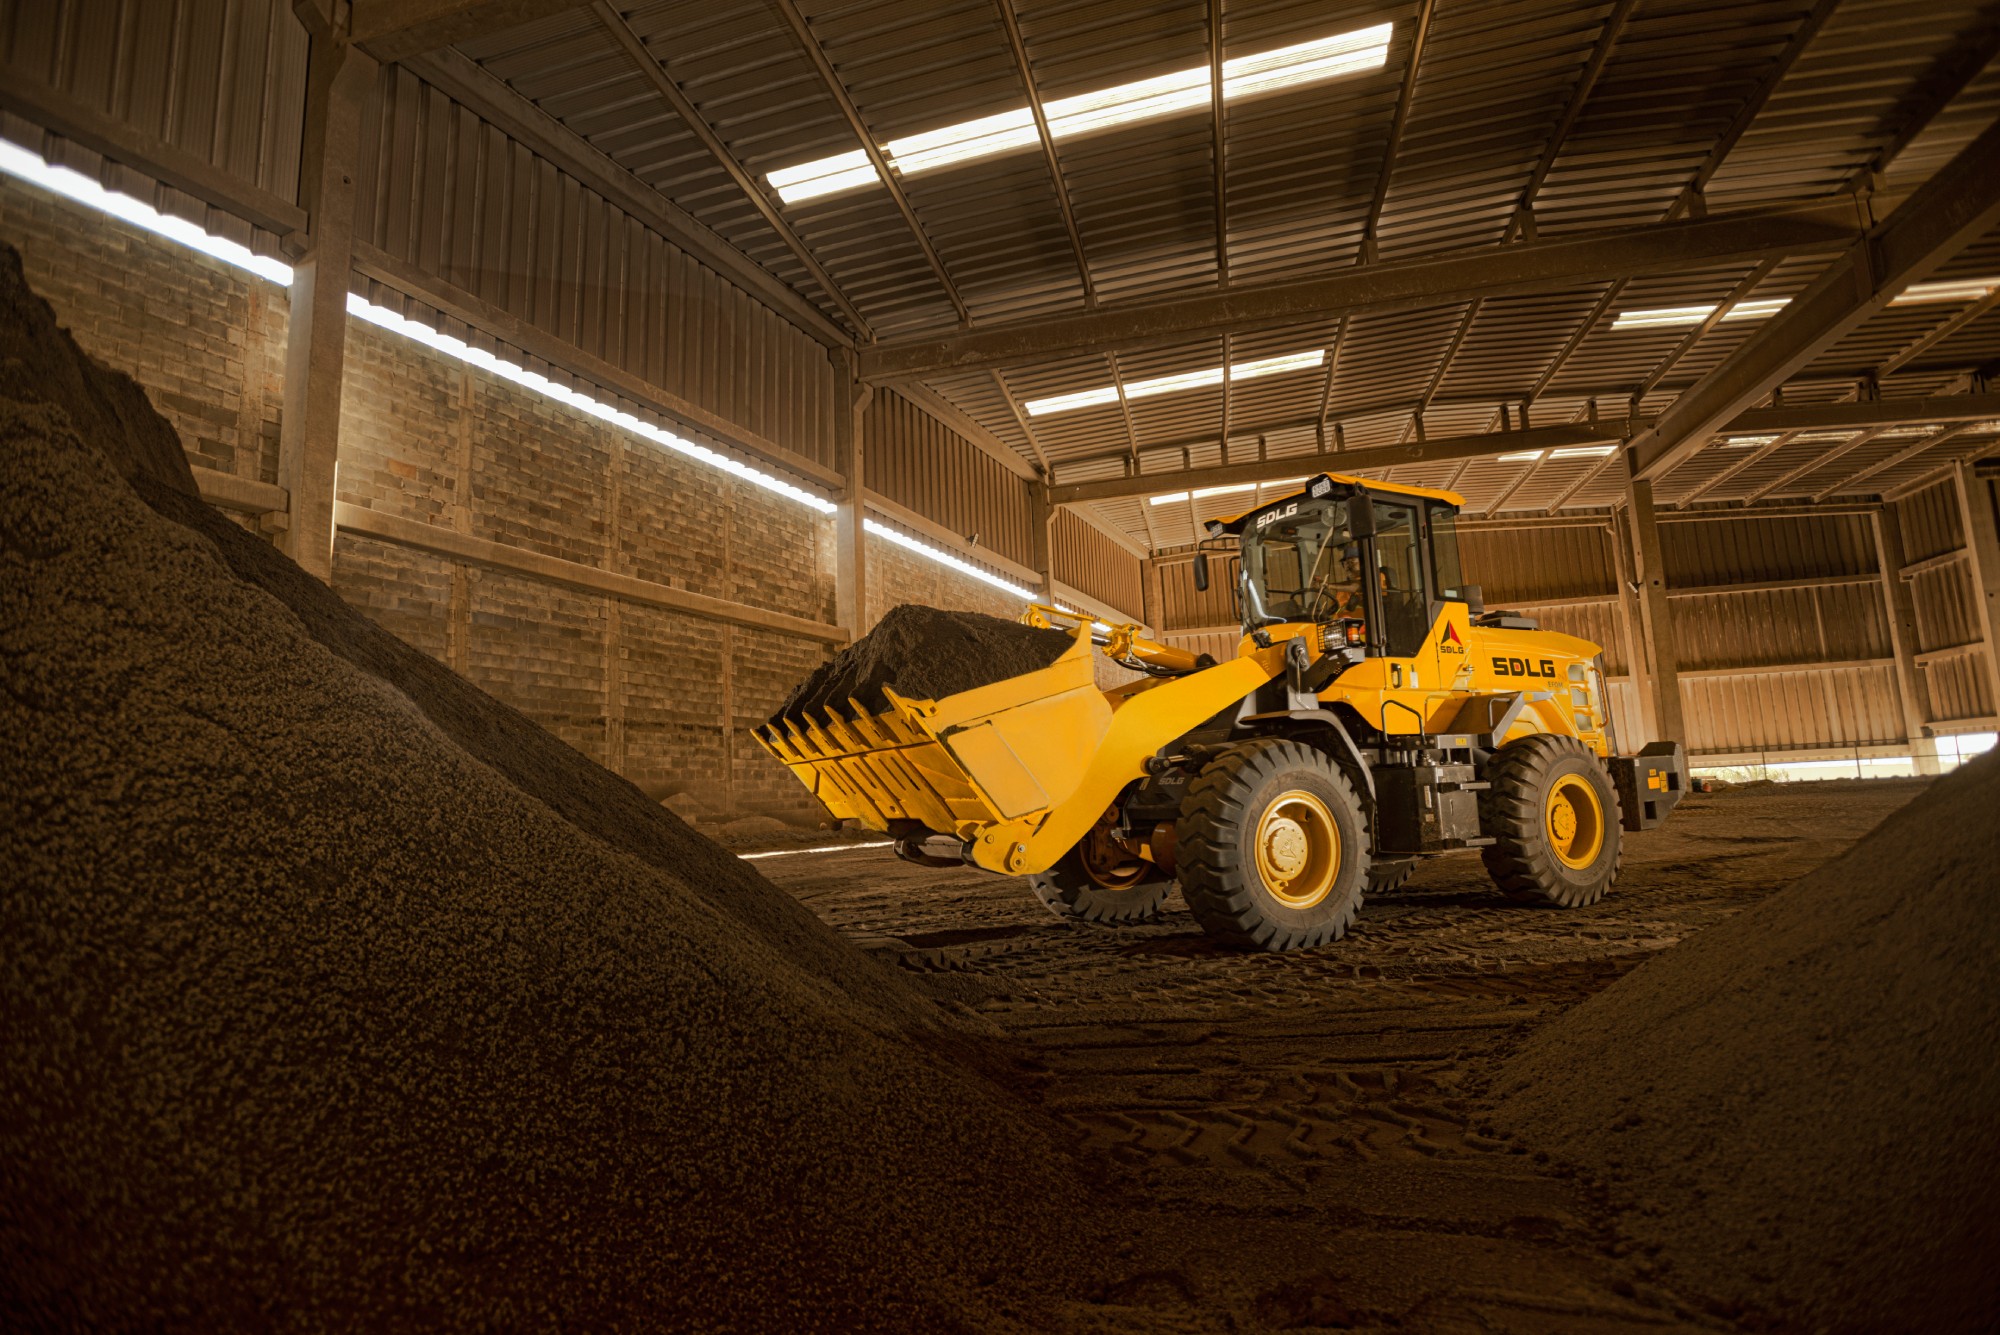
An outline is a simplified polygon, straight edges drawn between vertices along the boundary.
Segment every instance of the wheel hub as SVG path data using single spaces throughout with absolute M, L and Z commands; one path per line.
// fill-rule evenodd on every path
M 1550 787 L 1546 802 L 1546 823 L 1550 845 L 1558 860 L 1573 870 L 1585 870 L 1596 860 L 1604 842 L 1605 819 L 1602 806 L 1595 790 L 1583 776 L 1574 773 L 1561 776 Z
M 1263 811 L 1251 842 L 1259 876 L 1270 894 L 1289 908 L 1304 909 L 1320 903 L 1332 890 L 1342 863 L 1341 839 L 1330 809 L 1318 795 L 1299 788 L 1281 794 Z
M 1305 860 L 1307 852 L 1306 833 L 1296 820 L 1280 816 L 1267 823 L 1265 838 L 1267 855 L 1274 869 L 1286 877 L 1295 877 Z

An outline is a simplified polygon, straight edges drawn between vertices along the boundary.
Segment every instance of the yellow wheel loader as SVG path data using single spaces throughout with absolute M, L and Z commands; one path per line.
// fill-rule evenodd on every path
M 1519 901 L 1576 908 L 1599 900 L 1619 873 L 1622 834 L 1662 822 L 1686 790 L 1686 757 L 1676 742 L 1618 755 L 1597 645 L 1483 607 L 1479 589 L 1461 582 L 1454 494 L 1322 473 L 1295 493 L 1209 525 L 1193 560 L 1196 587 L 1207 588 L 1210 548 L 1236 546 L 1242 635 L 1235 657 L 1221 662 L 1147 639 L 1139 630 L 1038 605 L 1024 620 L 1073 631 L 1073 644 L 1047 667 L 933 701 L 882 691 L 889 708 L 870 711 L 858 701 L 760 729 L 758 739 L 835 814 L 893 836 L 899 856 L 932 865 L 968 865 L 1028 879 L 1043 903 L 1063 918 L 1116 924 L 1154 918 L 1175 881 L 1203 929 L 1232 945 L 1271 952 L 1320 945 L 1344 934 L 1368 891 L 1397 887 L 1421 858 L 1476 847 L 1500 891 Z M 1109 691 L 1094 684 L 1097 652 L 1143 675 Z

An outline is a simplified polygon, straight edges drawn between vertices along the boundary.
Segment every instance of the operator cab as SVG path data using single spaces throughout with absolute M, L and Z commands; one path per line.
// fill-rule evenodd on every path
M 1462 585 L 1456 534 L 1456 514 L 1462 500 L 1454 494 L 1321 473 L 1299 491 L 1232 518 L 1209 521 L 1210 540 L 1220 543 L 1235 535 L 1239 551 L 1238 599 L 1244 633 L 1256 637 L 1279 625 L 1311 624 L 1323 627 L 1327 643 L 1361 647 L 1367 656 L 1407 657 L 1418 652 L 1445 603 L 1470 601 L 1477 613 L 1478 592 Z M 1198 587 L 1208 586 L 1208 563 L 1206 550 L 1196 553 L 1195 574 Z

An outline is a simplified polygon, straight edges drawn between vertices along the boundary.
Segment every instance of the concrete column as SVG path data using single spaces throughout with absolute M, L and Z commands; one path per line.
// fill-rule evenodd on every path
M 1928 716 L 1924 698 L 1922 675 L 1916 661 L 1918 641 L 1915 608 L 1910 586 L 1901 573 L 1908 560 L 1901 535 L 1899 513 L 1893 504 L 1886 504 L 1875 511 L 1872 517 L 1893 658 L 1906 737 L 1915 746 L 1926 739 Z M 1936 773 L 1935 744 L 1931 749 L 1931 768 L 1919 772 Z
M 835 517 L 836 577 L 836 619 L 855 640 L 867 633 L 866 555 L 863 426 L 866 409 L 873 395 L 872 386 L 856 381 L 853 354 L 845 349 L 834 349 L 831 354 L 834 371 L 835 465 L 843 480 L 843 489 Z
M 1047 484 L 1039 479 L 1027 482 L 1031 523 L 1031 564 L 1038 576 L 1037 597 L 1043 604 L 1055 603 L 1053 569 L 1053 542 L 1054 508 L 1050 505 Z
M 1628 482 L 1628 512 L 1630 545 L 1647 674 L 1650 684 L 1655 738 L 1687 742 L 1678 682 L 1676 647 L 1674 641 L 1663 558 L 1650 480 L 1641 479 Z
M 290 515 L 281 546 L 301 567 L 324 580 L 331 579 L 335 485 L 347 315 L 346 308 L 353 242 L 362 107 L 375 86 L 377 63 L 335 33 L 312 39 L 301 164 L 301 199 L 311 226 L 306 253 L 295 262 L 291 289 L 278 480 L 290 493 Z
M 2000 515 L 1996 515 L 1996 500 L 1994 484 L 1978 476 L 1972 460 L 1961 461 L 1954 478 L 1967 549 L 1968 571 L 1972 588 L 1974 623 L 1985 644 L 1983 659 L 1989 699 L 1995 712 L 2000 712 L 2000 636 L 1996 636 L 1996 627 L 2000 627 Z

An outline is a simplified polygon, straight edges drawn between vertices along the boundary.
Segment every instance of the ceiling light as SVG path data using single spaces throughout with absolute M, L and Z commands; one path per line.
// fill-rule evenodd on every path
M 2000 287 L 2000 276 L 1972 279 L 1948 280 L 1914 284 L 1906 288 L 1888 303 L 1892 306 L 1924 304 L 1969 302 L 1983 299 Z
M 1225 61 L 1222 82 L 1225 101 L 1379 68 L 1385 64 L 1393 24 L 1382 24 Z M 1172 73 L 1041 104 L 1053 139 L 1208 107 L 1211 100 L 1211 69 L 1206 63 Z M 1032 110 L 1026 106 L 890 141 L 881 147 L 884 156 L 901 176 L 1032 147 L 1039 141 Z M 865 149 L 814 160 L 767 174 L 766 180 L 788 204 L 880 181 Z
M 1171 392 L 1220 385 L 1223 379 L 1223 367 L 1217 366 L 1198 371 L 1129 382 L 1123 386 L 1126 401 Z M 1320 366 L 1324 363 L 1325 349 L 1315 350 L 1232 364 L 1228 376 L 1231 383 Z M 1118 386 L 1114 385 L 1026 401 L 1024 408 L 1031 417 L 1119 402 Z
M 1621 312 L 1613 323 L 1612 329 L 1685 327 L 1697 325 L 1708 319 L 1718 307 L 1712 304 Z M 1723 321 L 1767 318 L 1790 303 L 1788 298 L 1738 302 L 1721 317 Z
M 1764 435 L 1760 436 L 1732 436 L 1722 438 L 1718 443 L 1725 448 L 1744 448 L 1759 447 L 1771 443 L 1777 439 L 1777 435 Z
M 1185 491 L 1150 497 L 1148 503 L 1154 506 L 1259 490 L 1260 486 L 1274 488 L 1289 486 L 1295 486 L 1304 481 L 1303 477 L 1274 482 L 1243 484 L 1197 489 L 1191 492 Z
M 1583 445 L 1556 448 L 1550 451 L 1550 459 L 1560 459 L 1607 456 L 1615 452 L 1618 446 L 1611 444 Z
M 1542 457 L 1544 452 L 1540 450 L 1530 450 L 1503 454 L 1496 456 L 1498 462 L 1520 462 L 1539 461 Z

